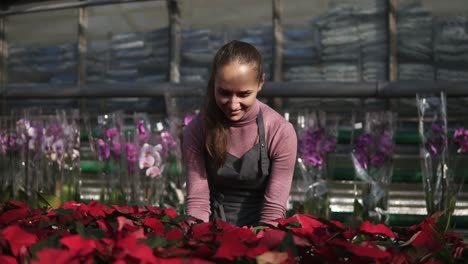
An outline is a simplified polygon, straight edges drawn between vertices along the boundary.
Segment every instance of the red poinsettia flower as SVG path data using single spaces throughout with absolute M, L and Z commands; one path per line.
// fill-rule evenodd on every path
M 15 258 L 11 256 L 4 256 L 2 250 L 0 250 L 0 263 L 9 264 L 17 264 L 17 262 Z
M 176 228 L 172 228 L 165 235 L 168 240 L 175 240 L 179 241 L 183 239 L 184 235 L 181 230 L 180 230 Z
M 193 257 L 187 258 L 182 258 L 176 257 L 178 258 L 158 258 L 157 261 L 158 264 L 184 264 L 188 263 L 193 264 L 214 264 L 215 262 L 210 261 L 197 258 L 191 258 Z
M 111 224 L 103 219 L 100 219 L 96 221 L 96 222 L 99 228 L 105 232 L 107 236 L 111 236 L 113 232 L 113 228 Z
M 260 246 L 253 247 L 248 249 L 245 255 L 246 257 L 254 259 L 255 258 L 267 252 L 269 252 L 269 248 L 263 245 L 258 245 Z
M 14 258 L 10 256 L 4 256 L 0 255 L 0 263 L 5 264 L 16 264 L 18 263 L 15 258 Z
M 362 233 L 373 235 L 381 235 L 386 236 L 390 238 L 396 238 L 396 236 L 394 232 L 392 231 L 386 226 L 382 224 L 373 225 L 373 224 L 368 221 L 365 221 L 358 230 Z
M 152 229 L 155 233 L 161 236 L 164 236 L 164 230 L 165 228 L 163 223 L 159 220 L 155 218 L 148 218 L 143 221 L 143 224 L 148 227 Z
M 188 257 L 192 254 L 192 250 L 187 248 L 173 246 L 171 247 L 157 247 L 155 250 L 155 254 L 159 257 L 167 258 L 180 257 Z
M 174 218 L 178 216 L 178 213 L 172 208 L 164 208 L 163 210 L 163 214 L 166 215 L 171 216 L 169 217 Z
M 30 209 L 28 208 L 19 208 L 17 209 L 12 209 L 2 213 L 0 216 L 0 225 L 8 225 L 16 221 L 21 219 L 25 219 L 28 215 L 30 211 Z
M 53 248 L 45 248 L 35 254 L 37 255 L 38 261 L 33 260 L 32 259 L 31 264 L 39 264 L 60 263 L 79 263 L 79 262 L 78 258 L 73 261 L 70 261 L 74 258 L 73 257 L 68 250 Z
M 19 226 L 13 225 L 14 226 L 9 226 L 2 231 L 2 233 L 3 237 L 7 240 L 11 250 L 14 256 L 18 256 L 22 248 L 29 247 L 37 242 L 38 240 L 37 236 L 33 234 L 27 232 L 20 228 Z
M 268 228 L 269 229 L 262 230 L 258 232 L 257 237 L 258 237 L 260 241 L 260 245 L 265 247 L 269 249 L 273 249 L 277 247 L 284 239 L 287 233 L 286 231 L 278 229 Z
M 69 254 L 74 257 L 84 257 L 90 255 L 96 248 L 96 243 L 94 240 L 82 238 L 80 235 L 73 235 L 60 239 L 60 243 L 61 243 L 66 246 L 69 250 Z
M 103 238 L 96 241 L 96 251 L 99 258 L 103 259 L 107 259 L 111 257 L 115 246 L 116 241 L 112 240 L 114 239 L 107 238 Z
M 245 256 L 249 248 L 247 246 L 244 242 L 244 240 L 237 231 L 232 231 L 224 233 L 221 243 L 219 247 L 214 256 L 214 258 L 219 259 L 224 259 L 229 261 L 233 261 L 236 257 L 240 257 Z
M 116 247 L 119 251 L 114 255 L 115 258 L 123 260 L 128 258 L 131 259 L 138 260 L 139 263 L 157 263 L 157 260 L 153 253 L 153 251 L 148 245 L 138 242 L 138 238 L 143 238 L 144 236 L 141 229 L 141 232 L 136 233 L 118 241 L 117 242 Z
M 191 238 L 194 239 L 206 242 L 216 239 L 217 235 L 218 234 L 215 234 L 213 230 L 214 228 L 213 223 L 209 222 L 204 222 L 199 224 L 193 225 L 189 231 L 189 235 L 191 235 Z

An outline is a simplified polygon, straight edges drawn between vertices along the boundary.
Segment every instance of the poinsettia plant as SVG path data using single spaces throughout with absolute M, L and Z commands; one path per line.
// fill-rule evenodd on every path
M 148 206 L 141 208 L 134 206 L 108 206 L 92 201 L 88 204 L 71 201 L 56 209 L 33 209 L 22 203 L 13 201 L 0 204 L 0 263 L 198 263 L 401 263 L 465 263 L 468 259 L 467 246 L 457 234 L 452 232 L 441 232 L 436 224 L 441 214 L 430 216 L 422 223 L 405 228 L 391 228 L 382 224 L 374 225 L 367 221 L 355 228 L 346 227 L 338 221 L 326 220 L 307 214 L 297 214 L 289 218 L 276 220 L 278 226 L 237 227 L 218 219 L 211 222 L 203 222 L 186 215 L 178 215 L 174 209 Z

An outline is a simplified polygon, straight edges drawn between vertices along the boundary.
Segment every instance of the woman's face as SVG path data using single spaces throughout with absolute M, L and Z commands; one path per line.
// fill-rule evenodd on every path
M 218 106 L 229 120 L 236 121 L 240 119 L 248 112 L 255 101 L 258 93 L 262 88 L 264 81 L 264 75 L 259 83 L 257 79 L 257 72 L 253 66 L 248 64 L 242 64 L 237 62 L 233 62 L 221 67 L 217 72 L 215 79 L 215 88 L 214 86 L 215 99 Z

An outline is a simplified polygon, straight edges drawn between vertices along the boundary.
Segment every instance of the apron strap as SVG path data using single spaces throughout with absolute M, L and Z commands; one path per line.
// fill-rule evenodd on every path
M 263 118 L 262 111 L 260 110 L 257 117 L 258 132 L 259 136 L 260 150 L 261 168 L 263 176 L 268 176 L 269 174 L 269 166 L 270 166 L 267 152 L 266 147 L 265 136 L 265 132 Z

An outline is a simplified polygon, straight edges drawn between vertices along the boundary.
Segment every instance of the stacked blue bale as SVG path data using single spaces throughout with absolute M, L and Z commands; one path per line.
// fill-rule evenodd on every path
M 112 36 L 110 44 L 109 66 L 106 72 L 105 83 L 141 83 L 162 82 L 168 80 L 169 46 L 169 36 L 167 27 L 147 32 L 134 32 L 117 34 Z
M 437 80 L 454 81 L 468 81 L 468 19 L 465 17 L 454 17 L 452 18 L 446 18 L 440 21 L 436 24 L 434 46 L 435 66 L 437 67 L 436 74 Z
M 320 58 L 318 50 L 320 45 L 319 40 L 320 40 L 318 28 L 313 25 L 312 22 L 304 24 L 307 26 L 285 26 L 283 34 L 283 79 L 286 81 L 319 81 L 323 79 L 322 68 L 318 64 Z
M 271 80 L 272 73 L 273 53 L 273 30 L 271 26 L 260 26 L 256 27 L 249 27 L 233 34 L 238 35 L 239 40 L 250 43 L 256 47 L 262 55 L 263 61 L 264 72 L 266 73 L 266 79 Z
M 180 70 L 181 82 L 206 82 L 208 79 L 212 60 L 217 49 L 219 49 L 223 44 L 223 38 L 222 34 L 208 29 L 189 29 L 182 31 L 181 58 Z
M 86 82 L 91 84 L 98 83 L 105 83 L 106 77 L 106 73 L 109 68 L 109 43 L 104 41 L 97 42 L 93 42 L 89 43 L 87 48 L 86 63 Z
M 9 56 L 7 62 L 8 76 L 9 84 L 22 86 L 27 85 L 38 85 L 46 83 L 53 84 L 75 84 L 77 81 L 77 48 L 76 44 L 62 44 L 43 47 L 38 47 L 26 45 L 12 45 L 9 49 Z
M 331 1 L 328 13 L 316 19 L 315 24 L 320 29 L 320 52 L 324 76 L 324 80 L 329 81 L 349 82 L 362 81 L 372 81 L 386 79 L 387 75 L 387 69 L 386 64 L 388 56 L 388 42 L 385 16 L 386 10 L 386 1 L 382 0 L 353 0 L 349 1 Z
M 434 80 L 433 51 L 432 47 L 433 43 L 433 19 L 431 15 L 422 5 L 419 1 L 407 1 L 402 3 L 398 6 L 397 15 L 398 61 L 398 80 L 420 80 L 429 81 Z

